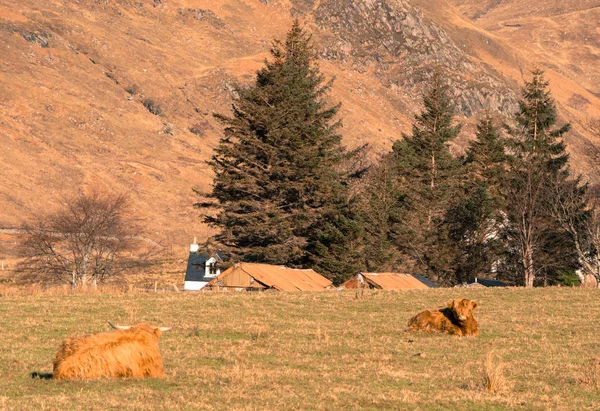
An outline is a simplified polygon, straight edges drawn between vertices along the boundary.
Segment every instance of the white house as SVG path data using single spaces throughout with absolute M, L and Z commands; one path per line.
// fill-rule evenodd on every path
M 223 256 L 219 252 L 209 255 L 206 253 L 199 252 L 199 247 L 194 238 L 194 243 L 190 245 L 190 250 L 184 283 L 184 290 L 194 291 L 202 289 L 208 282 L 220 274 L 221 272 L 219 265 L 223 260 Z

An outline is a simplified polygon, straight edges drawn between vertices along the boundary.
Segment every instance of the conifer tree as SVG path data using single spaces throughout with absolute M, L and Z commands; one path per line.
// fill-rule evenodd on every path
M 561 233 L 549 210 L 552 199 L 552 186 L 557 181 L 568 179 L 568 155 L 560 137 L 570 129 L 569 123 L 556 129 L 556 106 L 548 88 L 548 83 L 544 78 L 543 71 L 537 69 L 532 72 L 533 76 L 531 82 L 526 82 L 515 118 L 515 127 L 507 127 L 510 135 L 507 142 L 510 153 L 507 190 L 507 196 L 510 200 L 507 204 L 508 228 L 507 232 L 511 250 L 515 250 L 519 260 L 517 265 L 522 271 L 524 286 L 533 287 L 535 279 L 551 270 L 558 270 L 571 261 L 572 246 Z
M 319 69 L 311 38 L 296 20 L 287 35 L 285 42 L 275 41 L 271 50 L 271 57 L 257 73 L 255 83 L 247 87 L 237 86 L 232 116 L 216 115 L 224 126 L 224 137 L 217 148 L 210 164 L 215 173 L 212 192 L 204 196 L 216 201 L 219 213 L 205 218 L 206 222 L 221 229 L 216 238 L 220 243 L 231 248 L 235 255 L 243 261 L 263 262 L 296 266 L 307 264 L 317 264 L 326 260 L 333 244 L 330 237 L 350 229 L 353 225 L 342 217 L 347 205 L 347 176 L 340 171 L 340 165 L 347 154 L 341 144 L 341 136 L 336 132 L 341 123 L 334 119 L 340 105 L 328 105 L 326 96 L 331 87 L 331 81 L 326 81 Z M 335 241 L 337 255 L 347 249 L 341 238 Z M 335 215 L 342 227 L 326 219 Z
M 454 124 L 454 113 L 455 109 L 448 87 L 444 82 L 441 73 L 436 69 L 423 99 L 424 110 L 416 116 L 411 135 L 404 135 L 402 140 L 395 143 L 393 147 L 394 155 L 397 160 L 397 173 L 404 186 L 408 210 L 401 230 L 397 233 L 396 244 L 410 254 L 419 268 L 433 280 L 448 284 L 454 283 L 454 271 L 453 266 L 456 255 L 456 247 L 450 240 L 446 214 L 453 201 L 459 184 L 460 162 L 451 155 L 447 144 L 457 136 L 461 127 Z
M 396 168 L 396 161 L 392 152 L 383 158 L 377 166 L 372 167 L 364 178 L 365 187 L 361 194 L 361 212 L 364 223 L 364 250 L 363 255 L 365 268 L 369 271 L 383 271 L 392 272 L 398 270 L 401 265 L 407 261 L 406 257 L 396 245 L 394 240 L 398 232 L 402 230 L 402 226 L 406 209 L 405 205 L 405 190 L 399 178 Z
M 451 238 L 457 242 L 460 251 L 457 262 L 456 275 L 459 282 L 469 281 L 478 276 L 490 276 L 496 269 L 496 265 L 502 250 L 502 242 L 499 235 L 504 224 L 505 216 L 504 209 L 506 205 L 504 194 L 502 188 L 505 176 L 506 158 L 504 141 L 488 112 L 477 126 L 476 139 L 469 144 L 464 170 L 465 178 L 463 197 L 457 205 L 451 208 L 448 216 L 451 226 Z

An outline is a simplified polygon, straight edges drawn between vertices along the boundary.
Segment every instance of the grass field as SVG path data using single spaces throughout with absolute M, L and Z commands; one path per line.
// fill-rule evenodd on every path
M 486 409 L 600 409 L 600 365 L 594 360 L 599 357 L 600 291 L 549 287 L 545 289 L 443 289 L 393 292 L 371 291 L 358 300 L 352 292 L 293 293 L 133 294 L 0 297 L 0 409 L 158 409 Z M 50 373 L 53 355 L 64 336 L 108 331 L 107 320 L 123 324 L 142 322 L 176 327 L 161 338 L 161 347 L 167 379 L 67 381 L 31 378 L 31 372 Z M 423 333 L 406 333 L 403 328 L 411 315 L 423 309 L 437 307 L 456 297 L 472 298 L 481 304 L 475 312 L 482 335 L 472 338 Z M 496 386 L 492 393 L 483 387 L 486 374 Z M 489 359 L 486 373 L 483 366 L 485 357 Z

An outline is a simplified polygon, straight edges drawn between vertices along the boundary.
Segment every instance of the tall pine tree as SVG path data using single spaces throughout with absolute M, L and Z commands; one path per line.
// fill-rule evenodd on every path
M 449 237 L 449 227 L 446 220 L 447 211 L 455 199 L 460 180 L 460 162 L 452 156 L 447 145 L 459 134 L 460 126 L 454 123 L 455 108 L 448 87 L 445 83 L 440 72 L 436 70 L 429 84 L 423 100 L 424 110 L 416 116 L 411 135 L 404 135 L 402 140 L 395 143 L 393 147 L 394 155 L 397 161 L 397 173 L 404 187 L 408 209 L 402 227 L 397 234 L 396 244 L 407 252 L 413 259 L 422 272 L 434 280 L 448 284 L 454 284 L 454 263 L 456 256 L 456 247 Z
M 254 84 L 248 87 L 236 87 L 238 98 L 233 102 L 233 116 L 215 115 L 224 125 L 224 137 L 217 148 L 210 164 L 215 173 L 212 192 L 205 196 L 217 202 L 218 214 L 206 217 L 205 222 L 222 229 L 215 239 L 230 249 L 242 261 L 284 264 L 292 266 L 328 264 L 331 259 L 330 252 L 339 260 L 340 255 L 351 249 L 343 243 L 361 230 L 347 213 L 347 176 L 340 171 L 340 165 L 347 154 L 341 144 L 341 136 L 336 132 L 341 122 L 334 120 L 340 104 L 332 106 L 327 103 L 326 96 L 331 87 L 331 81 L 326 81 L 319 69 L 311 38 L 296 20 L 287 35 L 285 42 L 275 41 L 271 50 L 271 60 L 266 60 L 264 68 L 258 71 Z M 331 270 L 349 269 L 329 263 Z
M 552 199 L 552 185 L 558 180 L 567 179 L 568 154 L 560 137 L 570 129 L 569 123 L 556 129 L 556 108 L 542 71 L 537 69 L 532 72 L 533 76 L 531 82 L 526 82 L 515 118 L 515 127 L 507 127 L 510 135 L 507 144 L 510 153 L 508 174 L 507 195 L 510 200 L 507 205 L 508 227 L 507 232 L 510 246 L 518 260 L 516 266 L 520 268 L 524 286 L 533 287 L 536 277 L 547 276 L 549 272 L 568 268 L 570 259 L 564 259 L 572 254 L 571 245 L 561 232 L 549 210 Z
M 465 179 L 463 195 L 461 201 L 455 206 L 451 208 L 448 216 L 451 226 L 451 238 L 458 244 L 459 252 L 456 270 L 457 280 L 462 283 L 477 277 L 488 277 L 494 273 L 503 250 L 503 243 L 500 236 L 505 220 L 504 210 L 506 203 L 502 187 L 505 179 L 506 158 L 504 141 L 488 112 L 477 126 L 476 139 L 472 141 L 467 149 L 467 154 L 464 167 Z
M 364 188 L 361 193 L 361 200 L 360 205 L 362 217 L 364 221 L 364 246 L 363 255 L 365 268 L 369 271 L 383 271 L 392 272 L 401 269 L 407 269 L 406 264 L 407 260 L 406 256 L 396 244 L 394 240 L 404 224 L 404 215 L 406 211 L 405 197 L 405 190 L 398 176 L 396 162 L 392 152 L 383 158 L 377 166 L 372 167 L 364 178 Z

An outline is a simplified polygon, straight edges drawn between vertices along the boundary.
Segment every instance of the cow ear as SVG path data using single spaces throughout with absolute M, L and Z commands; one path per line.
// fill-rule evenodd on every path
M 471 301 L 472 309 L 474 309 L 478 307 L 478 303 L 474 301 Z

